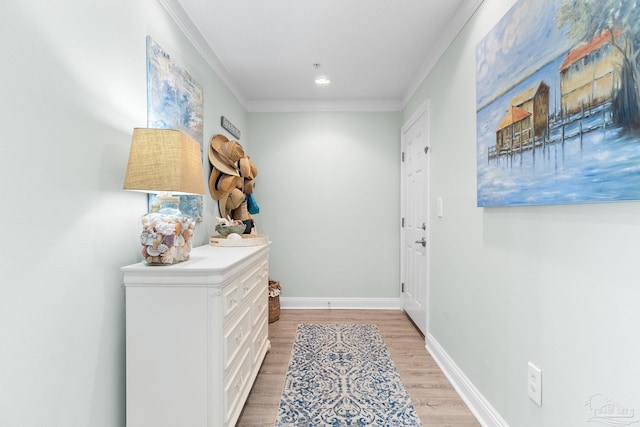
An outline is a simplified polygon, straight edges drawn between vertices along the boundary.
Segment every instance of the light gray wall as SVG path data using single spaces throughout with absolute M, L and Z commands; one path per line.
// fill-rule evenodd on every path
M 205 138 L 219 131 L 219 115 L 228 116 L 240 129 L 245 129 L 245 111 L 155 0 L 86 1 L 82 0 L 30 1 L 10 0 L 0 2 L 0 51 L 3 59 L 0 74 L 0 114 L 2 125 L 0 172 L 2 183 L 2 282 L 0 289 L 0 426 L 113 427 L 125 425 L 124 295 L 120 267 L 141 260 L 138 221 L 146 209 L 146 195 L 121 190 L 133 128 L 146 126 L 146 35 L 151 35 L 173 59 L 203 85 L 205 96 Z M 207 195 L 205 202 L 206 223 L 197 225 L 196 244 L 206 243 L 217 208 Z
M 399 298 L 399 243 L 400 113 L 321 113 L 249 113 L 248 118 L 252 142 L 251 156 L 259 168 L 255 193 L 261 212 L 255 216 L 259 232 L 268 234 L 271 240 L 270 275 L 281 282 L 284 297 L 349 298 Z
M 442 57 L 404 111 L 405 121 L 427 97 L 431 107 L 432 175 L 432 205 L 435 209 L 437 196 L 444 200 L 444 217 L 438 220 L 433 212 L 430 317 L 430 333 L 506 421 L 513 427 L 572 427 L 594 425 L 586 420 L 594 414 L 584 405 L 589 396 L 599 393 L 627 408 L 640 412 L 640 364 L 637 359 L 640 352 L 640 293 L 639 278 L 640 202 L 557 206 L 476 208 L 475 123 L 475 46 L 507 11 L 514 1 L 485 0 L 473 18 Z M 526 389 L 527 364 L 530 360 L 542 369 L 543 407 L 538 407 L 528 399 Z

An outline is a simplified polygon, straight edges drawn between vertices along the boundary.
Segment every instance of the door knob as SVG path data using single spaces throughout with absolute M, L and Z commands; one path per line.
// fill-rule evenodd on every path
M 415 243 L 419 243 L 422 244 L 423 247 L 426 247 L 426 240 L 424 236 L 422 239 L 415 242 Z

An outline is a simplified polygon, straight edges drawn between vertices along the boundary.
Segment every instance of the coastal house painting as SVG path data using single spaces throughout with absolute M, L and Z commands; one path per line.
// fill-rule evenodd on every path
M 562 111 L 566 114 L 575 114 L 585 109 L 589 109 L 612 101 L 617 88 L 625 83 L 621 80 L 621 73 L 617 71 L 622 69 L 624 58 L 619 49 L 615 49 L 611 42 L 613 37 L 619 37 L 621 33 L 617 30 L 612 31 L 604 30 L 588 42 L 579 45 L 568 52 L 559 69 L 560 77 L 561 99 Z
M 477 171 L 477 202 L 480 207 L 603 202 L 640 199 L 640 10 L 635 1 L 593 0 L 519 0 L 476 47 Z
M 514 97 L 511 102 L 507 113 L 500 123 L 496 132 L 496 150 L 493 154 L 494 156 L 505 152 L 505 150 L 519 150 L 531 148 L 528 145 L 537 138 L 543 138 L 547 129 L 549 106 L 549 86 L 542 82 L 539 83 Z

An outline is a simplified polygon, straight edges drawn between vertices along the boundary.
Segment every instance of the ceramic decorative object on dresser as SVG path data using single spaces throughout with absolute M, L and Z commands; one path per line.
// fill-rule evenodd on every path
M 270 344 L 268 338 L 268 261 L 269 245 L 242 247 L 220 247 L 206 245 L 192 249 L 189 261 L 158 269 L 139 262 L 122 268 L 126 293 L 126 359 L 127 427 L 199 426 L 214 427 L 235 425 Z

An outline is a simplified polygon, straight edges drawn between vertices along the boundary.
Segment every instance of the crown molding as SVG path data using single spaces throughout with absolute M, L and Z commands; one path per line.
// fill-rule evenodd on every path
M 244 108 L 247 109 L 247 105 L 246 98 L 242 91 L 237 87 L 223 64 L 197 27 L 191 19 L 178 0 L 157 0 L 166 11 L 191 42 L 196 49 L 203 57 L 222 81 L 229 89 Z
M 364 100 L 366 101 L 350 100 L 341 101 L 333 100 L 324 101 L 312 100 L 303 100 L 299 101 L 247 101 L 247 108 L 248 112 L 276 112 L 280 113 L 285 112 L 379 112 L 402 111 L 403 107 L 401 100 Z
M 466 6 L 459 9 L 450 22 L 446 29 L 440 36 L 434 44 L 411 84 L 408 87 L 402 100 L 402 108 L 404 109 L 411 98 L 416 92 L 441 57 L 474 14 L 484 0 L 468 0 Z

